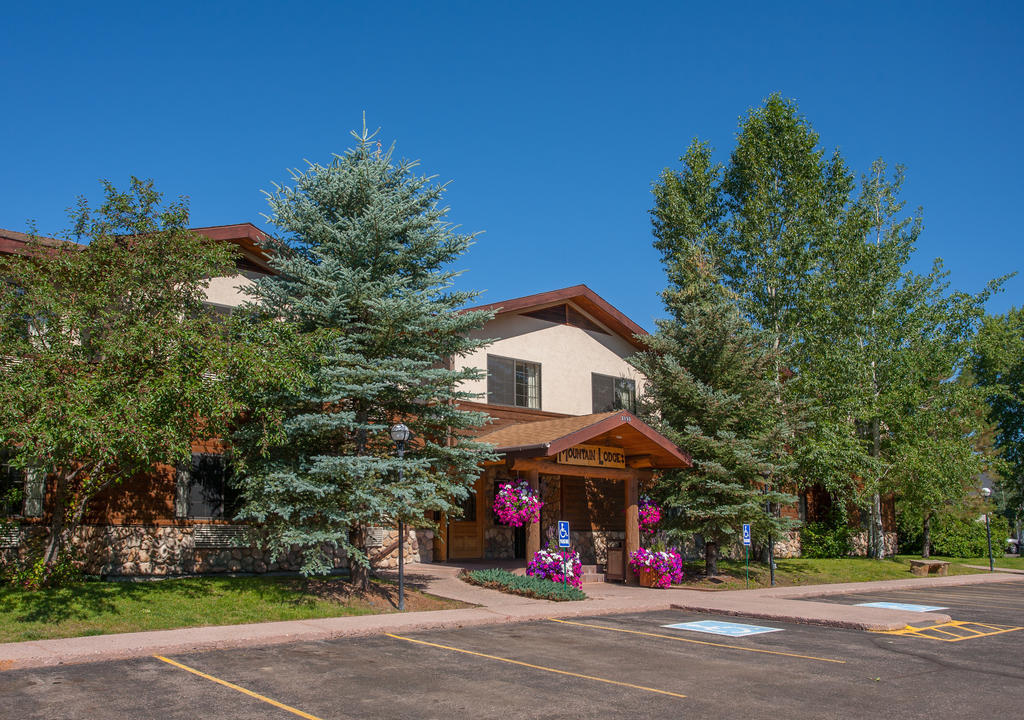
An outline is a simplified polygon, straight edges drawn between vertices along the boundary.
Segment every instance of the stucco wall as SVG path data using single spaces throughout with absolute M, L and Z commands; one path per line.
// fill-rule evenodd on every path
M 541 410 L 576 415 L 593 413 L 591 373 L 635 379 L 638 397 L 642 392 L 645 378 L 624 359 L 636 352 L 636 348 L 620 336 L 589 331 L 573 326 L 553 323 L 520 315 L 498 317 L 482 329 L 473 333 L 474 337 L 495 340 L 468 357 L 456 359 L 456 368 L 474 367 L 486 370 L 488 353 L 541 364 Z M 481 395 L 480 402 L 486 402 L 487 381 L 483 378 L 463 386 L 467 390 Z
M 241 288 L 253 285 L 253 278 L 257 277 L 257 273 L 243 272 L 235 275 L 211 278 L 206 291 L 207 300 L 212 303 L 223 306 L 236 307 L 249 298 L 241 292 Z

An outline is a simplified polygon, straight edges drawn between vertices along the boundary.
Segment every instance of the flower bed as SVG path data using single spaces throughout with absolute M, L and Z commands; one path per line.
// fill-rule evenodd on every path
M 683 582 L 682 557 L 676 550 L 654 551 L 641 548 L 630 555 L 629 564 L 630 568 L 639 573 L 649 572 L 654 576 L 654 586 L 661 588 L 668 588 L 674 583 Z
M 551 580 L 557 583 L 567 582 L 571 586 L 579 589 L 582 585 L 582 567 L 579 552 L 540 550 L 535 554 L 534 558 L 528 565 L 526 571 L 527 575 Z
M 541 599 L 560 601 L 586 600 L 587 596 L 580 590 L 574 587 L 565 587 L 560 583 L 556 583 L 543 578 L 517 575 L 507 570 L 495 568 L 469 571 L 462 574 L 462 579 L 469 583 L 512 594 Z
M 500 522 L 511 527 L 518 527 L 539 521 L 541 508 L 543 504 L 528 483 L 522 480 L 501 484 L 496 495 L 493 509 Z

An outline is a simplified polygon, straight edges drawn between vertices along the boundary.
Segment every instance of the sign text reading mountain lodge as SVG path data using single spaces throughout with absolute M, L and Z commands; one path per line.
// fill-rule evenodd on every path
M 578 445 L 558 453 L 557 458 L 557 463 L 566 464 L 600 467 L 625 468 L 625 454 L 621 448 L 589 445 Z

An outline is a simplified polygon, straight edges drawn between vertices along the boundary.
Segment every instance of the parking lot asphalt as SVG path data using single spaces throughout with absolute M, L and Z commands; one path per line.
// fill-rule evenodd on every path
M 999 633 L 953 632 L 925 636 L 831 628 L 675 611 L 649 612 L 362 637 L 58 667 L 0 672 L 0 718 L 313 718 L 514 718 L 525 717 L 886 718 L 1021 717 L 1024 699 L 1024 628 L 1024 586 L 1024 582 L 969 588 L 947 588 L 833 596 L 824 601 L 848 604 L 884 601 L 948 606 L 954 621 L 1002 627 Z M 779 631 L 743 637 L 729 637 L 663 627 L 670 624 L 708 620 L 759 625 Z

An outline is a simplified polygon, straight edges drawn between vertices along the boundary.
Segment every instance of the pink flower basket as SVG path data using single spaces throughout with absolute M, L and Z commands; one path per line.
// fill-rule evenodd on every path
M 493 509 L 500 522 L 511 527 L 518 527 L 532 523 L 539 522 L 542 503 L 527 482 L 521 480 L 501 484 L 496 495 Z
M 668 588 L 674 583 L 682 582 L 684 574 L 682 568 L 682 557 L 676 550 L 654 551 L 641 548 L 631 554 L 629 560 L 629 567 L 639 574 L 649 573 L 653 581 L 653 586 L 664 589 Z

